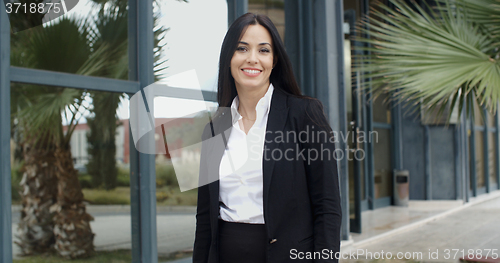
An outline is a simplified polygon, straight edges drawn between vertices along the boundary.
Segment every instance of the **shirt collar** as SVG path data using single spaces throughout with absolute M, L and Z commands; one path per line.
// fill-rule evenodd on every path
M 263 97 L 259 100 L 256 106 L 257 116 L 257 118 L 261 118 L 263 114 L 267 114 L 269 111 L 270 106 L 273 92 L 275 90 L 271 82 L 270 85 L 267 91 Z M 239 99 L 238 94 L 233 100 L 231 105 L 231 109 L 233 124 L 234 124 L 239 120 L 243 117 L 239 114 L 238 110 L 239 104 Z

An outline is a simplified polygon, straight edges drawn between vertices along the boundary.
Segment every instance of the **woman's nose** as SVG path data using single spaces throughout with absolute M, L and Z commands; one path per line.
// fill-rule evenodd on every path
M 247 62 L 250 63 L 256 63 L 258 62 L 257 55 L 255 51 L 252 51 L 248 52 Z

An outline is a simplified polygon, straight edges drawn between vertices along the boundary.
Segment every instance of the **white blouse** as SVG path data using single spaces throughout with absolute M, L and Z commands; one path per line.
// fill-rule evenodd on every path
M 220 218 L 225 221 L 260 224 L 264 224 L 263 207 L 263 172 L 262 168 L 263 160 L 263 150 L 269 110 L 274 87 L 271 83 L 266 93 L 258 102 L 256 106 L 256 112 L 257 114 L 255 122 L 246 135 L 243 128 L 242 116 L 238 113 L 239 100 L 238 96 L 235 97 L 231 106 L 233 125 L 231 133 L 228 139 L 227 146 L 222 158 L 219 169 L 220 189 L 219 195 L 220 207 Z

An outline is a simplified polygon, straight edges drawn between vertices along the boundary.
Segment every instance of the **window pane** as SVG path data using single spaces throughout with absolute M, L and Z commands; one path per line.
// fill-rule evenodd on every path
M 387 99 L 387 95 L 388 94 L 384 93 L 379 96 L 373 101 L 373 120 L 374 122 L 387 123 L 391 124 L 391 112 L 389 106 L 389 102 L 385 100 Z
M 163 97 L 156 96 L 154 100 L 154 118 L 159 127 L 155 130 L 156 172 L 157 222 L 157 234 L 159 262 L 165 262 L 165 256 L 176 258 L 190 257 L 194 242 L 196 205 L 197 201 L 197 180 L 199 167 L 201 132 L 207 122 L 202 118 L 198 118 L 198 113 L 206 112 L 208 107 L 212 107 L 216 104 L 192 100 Z M 221 45 L 227 30 L 227 2 L 223 0 L 211 1 L 159 1 L 162 18 L 159 24 L 169 29 L 162 44 L 167 44 L 163 56 L 167 68 L 159 72 L 163 82 L 175 87 L 195 89 L 199 86 L 202 90 L 217 91 L 218 65 Z M 195 182 L 195 187 L 191 190 L 181 192 L 181 186 L 189 185 L 190 182 Z M 195 76 L 185 78 L 184 72 L 195 70 Z
M 157 97 L 154 101 L 155 105 L 155 121 L 157 126 L 161 127 L 155 135 L 156 149 L 158 149 L 156 156 L 156 178 L 158 251 L 159 256 L 172 255 L 176 257 L 189 257 L 194 242 L 195 220 L 195 215 L 197 200 L 197 190 L 201 149 L 201 134 L 208 120 L 197 114 L 207 110 L 206 105 L 203 101 Z M 213 102 L 210 106 L 217 106 Z
M 481 109 L 475 100 L 474 101 L 474 119 L 475 125 L 479 126 L 483 126 L 484 125 L 484 121 L 482 113 L 482 107 Z
M 496 123 L 496 115 L 492 114 L 489 112 L 487 112 L 488 123 L 489 127 L 495 127 Z
M 161 1 L 160 7 L 162 15 L 160 25 L 170 29 L 166 32 L 164 40 L 159 44 L 165 44 L 162 60 L 166 60 L 164 66 L 169 68 L 159 71 L 160 78 L 171 77 L 190 70 L 195 70 L 200 87 L 204 90 L 216 91 L 218 72 L 218 67 L 221 45 L 227 30 L 227 4 L 225 0 L 214 0 L 210 1 Z M 180 88 L 186 86 L 176 85 Z M 191 86 L 186 88 L 195 88 Z
M 378 129 L 376 128 L 371 141 L 374 142 L 374 172 L 375 194 L 375 198 L 387 197 L 392 195 L 392 177 L 391 154 L 391 137 L 390 130 L 386 129 Z
M 110 258 L 131 262 L 130 170 L 129 165 L 129 127 L 127 118 L 118 110 L 121 94 L 105 92 L 90 92 L 74 89 L 28 85 L 22 85 L 13 83 L 11 101 L 13 108 L 19 110 L 14 112 L 12 145 L 13 151 L 12 180 L 13 194 L 13 226 L 14 240 L 23 245 L 13 244 L 14 255 L 36 251 L 46 251 L 45 247 L 54 245 L 54 237 L 61 249 L 59 253 L 71 252 L 71 246 L 82 249 L 89 244 L 94 245 L 96 251 L 109 251 L 111 255 L 98 252 L 91 257 L 94 262 L 108 262 Z M 60 256 L 54 255 L 48 259 L 32 256 L 33 262 L 46 261 L 59 261 Z M 58 208 L 55 202 L 68 204 L 67 208 Z M 76 234 L 74 239 L 63 238 Z M 72 226 L 79 229 L 77 233 Z M 59 222 L 67 222 L 63 226 Z
M 495 147 L 496 149 L 496 138 L 497 133 L 495 132 L 488 132 L 488 153 L 489 163 L 488 161 L 489 167 L 489 175 L 490 185 L 497 183 L 496 171 L 497 163 L 497 157 Z
M 104 6 L 94 4 L 90 1 L 77 1 L 76 6 L 65 15 L 43 24 L 11 35 L 11 64 L 15 66 L 76 74 L 81 75 L 87 75 L 119 79 L 128 79 L 128 26 L 127 1 L 114 1 L 118 5 L 113 7 L 108 4 Z M 103 13 L 98 12 L 103 7 Z M 71 1 L 66 1 L 67 5 Z

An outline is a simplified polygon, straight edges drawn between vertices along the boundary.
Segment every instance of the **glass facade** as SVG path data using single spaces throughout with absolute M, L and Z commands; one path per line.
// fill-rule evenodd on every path
M 13 251 L 14 255 L 48 251 L 46 247 L 65 242 L 77 243 L 81 248 L 86 245 L 84 236 L 79 236 L 79 240 L 71 240 L 63 237 L 71 236 L 74 230 L 68 229 L 61 230 L 59 220 L 71 223 L 89 222 L 88 235 L 94 235 L 90 241 L 97 251 L 105 250 L 109 251 L 124 250 L 118 253 L 120 258 L 131 260 L 130 168 L 128 120 L 122 118 L 119 108 L 120 98 L 125 99 L 124 94 L 108 92 L 99 92 L 67 88 L 11 83 L 11 100 L 13 121 L 11 145 L 12 161 L 12 219 L 14 236 Z M 57 205 L 63 203 L 72 206 L 66 210 L 56 210 Z M 60 245 L 57 253 L 70 253 L 71 249 Z M 95 256 L 97 261 L 104 255 L 99 251 Z M 79 211 L 89 218 L 75 216 Z
M 44 24 L 21 31 L 11 35 L 11 65 L 13 66 L 90 76 L 96 76 L 124 80 L 128 79 L 128 47 L 127 43 L 128 35 L 128 20 L 127 1 L 117 1 L 115 8 L 105 8 L 104 4 L 92 5 L 80 2 L 66 15 Z M 17 19 L 25 19 L 23 16 Z
M 256 13 L 260 14 L 264 14 L 269 17 L 276 27 L 281 37 L 283 42 L 285 42 L 285 9 L 284 11 L 285 1 L 283 0 L 248 0 L 248 12 Z

